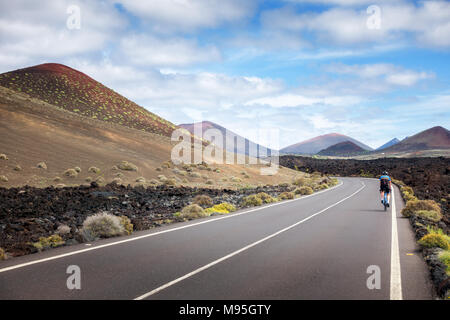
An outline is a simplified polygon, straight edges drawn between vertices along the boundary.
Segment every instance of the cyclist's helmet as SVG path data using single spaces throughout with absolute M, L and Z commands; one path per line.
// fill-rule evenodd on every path
M 388 175 L 388 172 L 387 171 L 383 171 L 382 174 L 383 175 Z

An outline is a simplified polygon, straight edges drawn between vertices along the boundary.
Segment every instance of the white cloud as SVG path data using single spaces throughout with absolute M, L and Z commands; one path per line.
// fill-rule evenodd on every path
M 164 67 L 177 67 L 190 65 L 203 62 L 217 61 L 221 59 L 220 51 L 214 46 L 207 46 L 199 47 L 196 41 L 182 38 L 159 38 L 148 35 L 135 35 L 124 38 L 120 43 L 120 49 L 128 61 L 135 65 L 142 65 Z
M 119 31 L 125 27 L 126 22 L 113 7 L 101 2 L 85 1 L 53 0 L 42 2 L 18 1 L 3 2 L 0 14 L 0 51 L 5 60 L 0 62 L 0 68 L 10 70 L 15 67 L 23 67 L 24 63 L 33 64 L 57 60 L 64 57 L 90 53 L 101 50 L 110 41 L 116 37 Z M 80 8 L 80 29 L 68 29 L 66 23 L 69 16 L 66 9 L 73 4 Z
M 289 5 L 279 9 L 268 10 L 261 14 L 261 20 L 265 28 L 287 30 L 294 32 L 310 32 L 314 34 L 313 40 L 322 43 L 332 43 L 340 45 L 359 45 L 371 43 L 380 44 L 396 41 L 407 41 L 411 34 L 415 42 L 421 46 L 442 47 L 448 47 L 450 43 L 448 35 L 450 30 L 450 3 L 446 1 L 431 0 L 418 2 L 417 4 L 400 1 L 385 1 L 377 4 L 381 8 L 380 23 L 380 29 L 371 29 L 367 27 L 368 14 L 365 7 L 354 8 L 346 5 L 353 5 L 355 1 L 322 1 L 339 5 L 320 12 L 297 13 L 294 7 Z M 367 5 L 374 4 L 371 0 Z
M 175 31 L 192 31 L 198 28 L 210 27 L 216 27 L 224 23 L 236 22 L 248 17 L 253 13 L 254 5 L 254 1 L 229 0 L 225 1 L 221 0 L 156 0 L 146 1 L 120 0 L 119 2 L 129 11 L 140 17 L 146 22 L 153 27 L 153 30 L 163 33 Z
M 324 105 L 331 105 L 335 106 L 344 105 L 352 105 L 356 104 L 362 100 L 358 97 L 354 96 L 331 96 L 321 97 L 314 95 L 308 96 L 289 93 L 275 96 L 269 96 L 249 101 L 244 104 L 247 105 L 267 105 L 278 108 L 286 107 L 309 106 L 321 104 Z
M 419 80 L 429 79 L 434 77 L 433 73 L 422 72 L 406 69 L 390 64 L 377 63 L 379 64 L 352 65 L 338 64 L 333 64 L 324 68 L 329 72 L 340 74 L 354 75 L 364 79 L 373 79 L 375 78 L 380 79 L 389 85 L 406 86 L 414 86 Z

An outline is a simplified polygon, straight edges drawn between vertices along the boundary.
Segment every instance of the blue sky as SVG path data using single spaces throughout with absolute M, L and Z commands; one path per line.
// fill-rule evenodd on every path
M 13 1 L 2 3 L 0 15 L 0 72 L 47 62 L 63 63 L 83 72 L 159 115 L 177 124 L 205 120 L 210 120 L 260 143 L 266 142 L 258 133 L 264 130 L 279 130 L 278 146 L 270 142 L 269 147 L 283 147 L 324 133 L 337 132 L 349 135 L 375 148 L 396 136 L 400 139 L 436 125 L 450 128 L 450 1 L 360 0 L 282 0 L 276 1 L 240 0 L 60 1 Z M 79 10 L 79 28 L 69 28 L 66 20 L 78 17 L 68 8 L 75 5 Z

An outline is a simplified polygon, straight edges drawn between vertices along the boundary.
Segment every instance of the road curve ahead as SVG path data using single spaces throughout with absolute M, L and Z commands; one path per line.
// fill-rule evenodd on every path
M 377 180 L 354 178 L 342 178 L 339 186 L 310 196 L 242 211 L 229 215 L 202 219 L 137 233 L 132 236 L 99 241 L 94 243 L 60 248 L 38 254 L 13 259 L 0 263 L 0 299 L 258 299 L 432 299 L 432 291 L 426 267 L 418 251 L 407 219 L 400 218 L 399 212 L 403 204 L 396 188 L 395 202 L 386 213 L 380 204 Z M 78 266 L 81 289 L 68 289 L 67 283 L 76 283 L 67 271 L 69 266 Z

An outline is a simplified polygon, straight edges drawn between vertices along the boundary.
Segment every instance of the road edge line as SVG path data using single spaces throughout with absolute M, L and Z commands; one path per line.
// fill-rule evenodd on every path
M 403 300 L 402 294 L 401 273 L 400 259 L 399 250 L 398 229 L 397 224 L 397 213 L 395 203 L 395 186 L 392 190 L 392 201 L 391 224 L 392 228 L 391 233 L 391 259 L 390 282 L 390 300 Z

